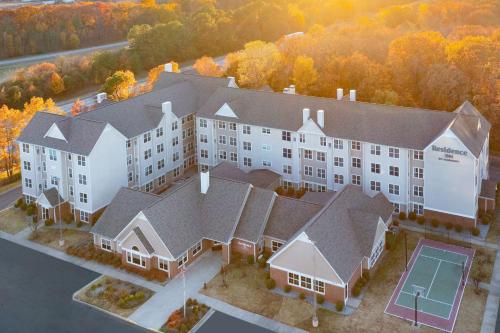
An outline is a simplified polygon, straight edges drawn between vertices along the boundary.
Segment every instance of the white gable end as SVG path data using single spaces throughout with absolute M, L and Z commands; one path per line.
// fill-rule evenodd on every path
M 218 116 L 219 116 L 235 118 L 239 118 L 237 116 L 227 103 L 226 103 L 214 114 Z
M 66 139 L 60 130 L 58 126 L 54 123 L 49 129 L 45 135 L 44 137 L 49 137 L 62 140 L 67 141 Z
M 315 123 L 313 119 L 310 119 L 297 131 L 300 132 L 312 134 L 316 134 L 321 136 L 325 136 L 324 132 L 321 130 L 319 126 Z

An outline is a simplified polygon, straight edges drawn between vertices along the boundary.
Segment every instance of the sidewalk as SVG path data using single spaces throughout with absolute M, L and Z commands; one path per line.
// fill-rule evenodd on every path
M 491 283 L 489 285 L 489 293 L 488 295 L 481 328 L 481 333 L 494 333 L 498 314 L 500 298 L 500 251 L 497 251 L 496 259 L 494 265 Z

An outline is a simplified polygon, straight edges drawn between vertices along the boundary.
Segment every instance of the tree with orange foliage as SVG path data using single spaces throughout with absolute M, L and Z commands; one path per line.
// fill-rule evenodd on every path
M 165 64 L 163 64 L 152 68 L 148 73 L 145 90 L 150 91 L 154 85 L 161 73 L 165 71 Z M 172 65 L 172 71 L 178 73 L 176 72 L 180 72 L 179 68 L 179 64 L 177 62 L 171 61 L 172 62 L 167 63 Z
M 193 67 L 198 73 L 205 76 L 220 77 L 224 74 L 223 73 L 222 67 L 215 62 L 212 57 L 204 56 L 204 57 L 197 59 Z
M 65 89 L 64 82 L 60 76 L 57 72 L 53 72 L 51 76 L 50 83 L 50 88 L 53 94 L 56 95 L 62 93 Z
M 73 116 L 77 116 L 79 113 L 83 112 L 83 107 L 86 105 L 79 99 L 81 98 L 77 98 L 74 103 L 71 109 L 71 113 Z

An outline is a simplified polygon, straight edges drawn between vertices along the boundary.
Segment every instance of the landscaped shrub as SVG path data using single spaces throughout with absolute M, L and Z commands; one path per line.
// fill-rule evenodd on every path
M 27 208 L 28 207 L 26 203 L 24 202 L 22 202 L 19 207 L 21 210 L 25 211 Z
M 296 198 L 300 198 L 299 199 L 306 193 L 306 189 L 303 187 L 299 188 L 296 192 Z
M 439 221 L 437 219 L 433 218 L 431 221 L 431 223 L 432 227 L 436 228 L 439 227 Z
M 451 222 L 447 222 L 445 225 L 445 227 L 447 230 L 451 230 L 453 228 L 453 224 Z
M 22 198 L 19 198 L 16 202 L 14 206 L 17 208 L 19 208 L 24 201 Z
M 32 216 L 35 212 L 35 207 L 33 205 L 29 205 L 26 210 L 26 214 L 29 216 Z
M 260 268 L 265 268 L 266 266 L 266 259 L 263 257 L 262 257 L 258 259 L 258 264 Z
M 463 226 L 459 224 L 456 224 L 454 227 L 455 231 L 459 233 L 461 233 L 463 230 Z
M 270 278 L 266 280 L 266 288 L 269 289 L 274 289 L 276 285 L 276 284 L 275 280 Z
M 45 226 L 52 226 L 54 224 L 54 220 L 51 218 L 48 219 L 44 221 Z
M 480 231 L 479 228 L 475 227 L 473 227 L 472 229 L 471 227 L 471 231 L 470 229 L 472 235 L 474 236 L 478 236 L 480 235 Z
M 289 293 L 291 290 L 292 289 L 290 285 L 286 285 L 283 287 L 283 291 L 286 293 Z
M 366 281 L 369 281 L 370 277 L 370 272 L 368 271 L 363 271 L 363 273 L 362 273 L 364 278 L 365 278 Z
M 418 216 L 417 219 L 416 218 L 418 224 L 420 225 L 424 225 L 426 220 L 425 217 L 421 216 Z
M 83 225 L 84 224 L 80 221 L 78 221 L 76 225 L 77 228 L 81 228 Z
M 280 195 L 284 196 L 286 193 L 285 189 L 281 186 L 280 186 L 276 188 L 275 192 L 279 195 Z
M 406 220 L 407 218 L 406 213 L 404 212 L 400 212 L 399 215 L 399 219 L 402 220 Z
M 299 294 L 299 298 L 302 300 L 304 300 L 306 296 L 304 292 L 300 292 Z
M 393 225 L 397 227 L 398 225 L 399 227 L 400 222 L 399 224 L 399 220 L 395 219 L 394 221 L 393 219 Z
M 342 312 L 344 308 L 345 305 L 343 301 L 337 301 L 336 304 L 336 309 L 338 312 Z
M 253 255 L 249 255 L 248 257 L 247 255 L 247 262 L 249 265 L 253 265 L 254 263 L 254 257 Z
M 352 292 L 353 297 L 357 297 L 359 296 L 361 292 L 361 288 L 357 285 L 353 287 Z
M 316 298 L 317 303 L 319 304 L 323 304 L 325 300 L 324 296 L 322 295 L 317 295 Z
M 295 188 L 293 186 L 289 186 L 291 187 L 288 187 L 287 192 L 287 196 L 291 197 L 295 196 Z
M 482 224 L 486 225 L 490 223 L 491 220 L 490 217 L 491 216 L 485 215 L 483 216 L 482 216 L 481 220 Z
M 408 218 L 413 221 L 415 221 L 417 219 L 417 215 L 415 211 L 413 211 L 408 214 Z

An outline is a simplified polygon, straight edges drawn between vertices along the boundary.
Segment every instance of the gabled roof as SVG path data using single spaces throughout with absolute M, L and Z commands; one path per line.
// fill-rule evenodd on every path
M 106 126 L 106 122 L 79 118 L 75 118 L 44 112 L 37 112 L 18 138 L 18 141 L 52 148 L 77 154 L 88 156 L 92 150 L 100 136 Z M 53 124 L 57 125 L 66 140 L 46 136 L 47 132 Z
M 91 230 L 91 233 L 102 235 L 104 238 L 114 239 L 130 222 L 141 210 L 147 207 L 160 199 L 160 196 L 123 187 L 120 189 Z
M 221 178 L 239 181 L 249 183 L 257 187 L 264 188 L 268 188 L 275 184 L 281 177 L 281 175 L 273 171 L 266 169 L 256 169 L 246 172 L 240 169 L 233 164 L 228 162 L 220 162 L 217 166 L 213 167 L 210 171 L 212 175 Z
M 39 199 L 43 197 L 46 199 L 50 206 L 51 207 L 55 207 L 59 205 L 61 203 L 65 202 L 65 201 L 60 195 L 57 189 L 58 188 L 53 187 L 51 188 L 46 190 L 40 195 Z
M 326 135 L 333 137 L 381 144 L 391 146 L 422 150 L 456 119 L 457 113 L 396 106 L 375 104 L 309 96 L 277 93 L 244 89 L 218 88 L 198 112 L 198 116 L 250 124 L 266 127 L 295 131 L 302 127 L 302 109 L 307 108 L 312 110 L 311 118 L 315 119 L 315 110 L 325 110 L 325 125 L 323 130 Z M 226 118 L 214 114 L 225 103 L 229 105 L 238 118 Z M 472 140 L 479 142 L 481 147 L 484 142 L 484 133 L 482 136 Z M 462 126 L 467 130 L 473 130 L 468 123 Z M 483 119 L 484 127 L 488 130 L 487 120 Z M 457 126 L 461 125 L 459 120 Z

